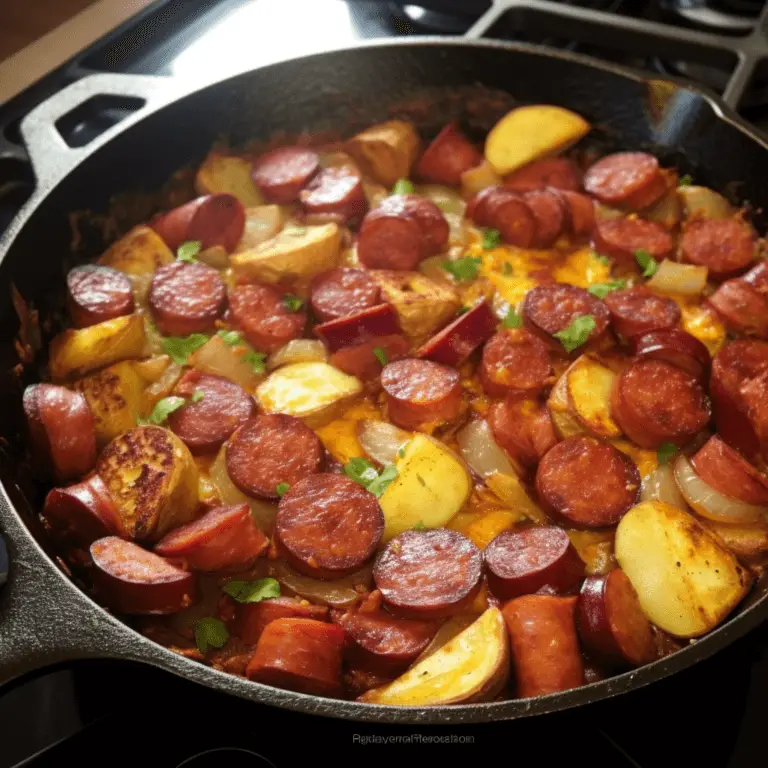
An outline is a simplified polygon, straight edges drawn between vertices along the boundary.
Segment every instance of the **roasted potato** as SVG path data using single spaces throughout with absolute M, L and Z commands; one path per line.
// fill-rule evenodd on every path
M 194 459 L 185 444 L 169 430 L 154 426 L 139 426 L 121 434 L 105 447 L 97 463 L 97 472 L 107 487 L 117 507 L 123 529 L 130 538 L 140 541 L 156 542 L 171 529 L 190 521 L 193 517 L 197 506 L 198 472 Z
M 400 120 L 392 120 L 368 128 L 348 141 L 346 147 L 347 151 L 358 163 L 363 170 L 381 184 L 390 187 L 400 178 L 408 178 L 413 164 L 418 154 L 420 143 L 420 139 L 413 125 L 408 122 Z
M 541 524 L 546 524 L 550 522 L 548 517 L 539 505 L 531 498 L 517 475 L 496 473 L 486 477 L 485 482 L 488 487 L 506 506 L 515 513 L 523 515 L 532 521 Z
M 484 189 L 494 186 L 500 186 L 503 182 L 502 177 L 496 172 L 491 164 L 486 159 L 480 164 L 462 173 L 461 176 L 461 187 L 462 193 L 466 198 L 470 198 Z
M 244 207 L 261 206 L 265 202 L 261 193 L 251 178 L 252 162 L 244 158 L 220 153 L 214 150 L 209 153 L 197 172 L 195 180 L 196 191 L 201 195 L 221 193 L 227 193 L 232 195 L 240 201 Z
M 551 391 L 546 403 L 555 429 L 562 440 L 585 432 L 584 428 L 571 409 L 568 393 L 568 384 L 566 376 L 562 374 Z
M 515 524 L 523 520 L 525 516 L 519 511 L 508 509 L 501 508 L 485 510 L 478 512 L 459 512 L 449 523 L 447 527 L 458 531 L 474 542 L 478 548 L 483 549 L 501 532 L 512 529 Z
M 735 210 L 726 198 L 709 188 L 693 185 L 677 187 L 677 194 L 682 203 L 684 213 L 687 218 L 695 218 L 722 219 L 728 218 L 734 214 Z
M 116 318 L 81 329 L 69 329 L 62 332 L 50 342 L 50 370 L 52 378 L 57 381 L 78 377 L 97 369 L 119 361 L 143 357 L 145 344 L 145 326 L 141 315 L 133 314 Z
M 498 608 L 488 608 L 479 618 L 433 653 L 417 663 L 399 678 L 385 686 L 367 691 L 358 700 L 370 703 L 397 706 L 425 706 L 469 703 L 489 700 L 495 697 L 508 682 L 510 665 L 507 632 L 502 615 Z
M 608 439 L 620 438 L 622 432 L 611 416 L 611 396 L 616 380 L 616 374 L 588 355 L 583 355 L 572 365 L 564 375 L 567 383 L 568 402 L 571 412 L 580 424 L 591 434 Z

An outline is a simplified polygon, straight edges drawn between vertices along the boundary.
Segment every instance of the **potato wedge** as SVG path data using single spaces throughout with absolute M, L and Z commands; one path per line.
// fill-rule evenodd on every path
M 138 374 L 135 363 L 125 361 L 112 365 L 75 382 L 74 388 L 85 396 L 93 416 L 98 444 L 100 448 L 123 432 L 136 426 L 137 417 L 145 417 L 148 403 L 144 393 L 145 380 Z
M 380 502 L 385 522 L 382 542 L 387 542 L 399 534 L 421 523 L 428 528 L 436 528 L 446 525 L 462 507 L 469 496 L 472 486 L 471 478 L 462 461 L 441 443 L 423 434 L 417 434 L 405 446 L 395 462 L 398 474 L 381 496 Z
M 347 151 L 358 163 L 364 172 L 386 187 L 391 187 L 398 179 L 409 177 L 412 166 L 417 156 L 420 145 L 420 138 L 412 124 L 402 120 L 392 120 L 369 127 L 349 140 L 346 146 Z
M 52 378 L 57 381 L 81 376 L 99 368 L 124 360 L 142 357 L 144 353 L 145 337 L 144 321 L 140 315 L 135 314 L 116 318 L 81 329 L 68 329 L 56 336 L 51 342 L 49 350 L 50 358 L 50 370 Z
M 398 706 L 422 706 L 458 704 L 490 700 L 502 690 L 508 681 L 510 665 L 508 640 L 505 624 L 499 609 L 490 607 L 473 623 L 429 656 L 416 664 L 390 684 L 366 692 L 357 700 L 370 703 Z
M 765 563 L 768 556 L 768 524 L 763 522 L 752 525 L 736 525 L 716 522 L 700 518 L 702 525 L 716 535 L 726 547 L 743 562 L 748 565 Z
M 617 560 L 637 591 L 641 606 L 649 619 L 661 629 L 675 636 L 684 638 L 697 637 L 713 629 L 732 611 L 748 592 L 752 581 L 751 575 L 722 544 L 691 515 L 671 505 L 656 501 L 638 503 L 623 517 L 616 530 L 615 551 Z
M 251 177 L 252 162 L 242 157 L 224 154 L 212 150 L 197 171 L 195 182 L 195 188 L 199 195 L 222 193 L 227 193 L 232 195 L 240 201 L 244 207 L 261 206 L 265 202 L 263 196 Z
M 734 214 L 735 210 L 728 200 L 717 192 L 703 186 L 689 185 L 677 187 L 677 194 L 682 203 L 684 213 L 687 218 L 695 218 L 722 219 L 728 218 Z
M 555 105 L 529 105 L 516 108 L 507 113 L 491 130 L 487 137 L 485 147 L 485 158 L 498 174 L 507 174 L 535 160 L 560 153 L 577 142 L 587 134 L 592 127 L 580 115 Z
M 334 222 L 324 225 L 299 228 L 286 228 L 274 237 L 249 250 L 236 253 L 230 257 L 234 280 L 242 278 L 261 281 L 267 283 L 275 283 L 309 277 L 337 266 L 341 252 L 341 230 Z
M 565 439 L 585 432 L 584 427 L 572 411 L 568 394 L 568 384 L 566 374 L 560 377 L 550 393 L 547 404 L 555 429 L 561 439 Z
M 416 343 L 424 340 L 454 317 L 460 305 L 460 300 L 455 290 L 447 283 L 433 280 L 418 272 L 401 272 L 386 270 L 372 270 L 371 274 L 380 286 L 383 299 L 395 308 L 402 331 Z
M 140 426 L 123 433 L 105 447 L 97 463 L 97 472 L 107 487 L 117 507 L 123 529 L 133 540 L 155 542 L 171 529 L 190 521 L 193 517 L 197 506 L 198 470 L 193 458 L 185 444 L 169 430 L 154 426 Z
M 485 159 L 481 164 L 470 169 L 461 174 L 461 187 L 462 193 L 466 198 L 470 198 L 484 189 L 494 186 L 500 186 L 503 182 L 502 177 L 496 172 L 491 164 Z
M 516 513 L 524 515 L 530 520 L 539 524 L 547 524 L 551 521 L 543 510 L 530 496 L 517 475 L 496 473 L 485 478 L 485 482 L 488 487 L 509 509 Z
M 246 216 L 244 232 L 235 252 L 245 252 L 256 248 L 265 242 L 277 236 L 280 232 L 284 223 L 284 216 L 281 207 L 277 205 L 262 205 L 245 209 Z
M 573 414 L 581 425 L 591 434 L 608 439 L 615 439 L 623 434 L 611 415 L 611 398 L 617 375 L 588 355 L 582 355 L 568 370 L 565 375 L 568 394 L 568 403 Z
M 364 386 L 358 379 L 343 373 L 329 364 L 321 362 L 308 362 L 289 365 L 280 368 L 269 375 L 256 389 L 256 399 L 262 410 L 267 413 L 285 413 L 302 419 L 312 428 L 322 426 L 335 418 L 342 408 L 349 400 L 362 392 Z

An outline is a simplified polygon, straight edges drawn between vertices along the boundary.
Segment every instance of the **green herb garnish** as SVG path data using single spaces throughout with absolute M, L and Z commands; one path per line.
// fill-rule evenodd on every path
M 508 262 L 504 262 L 502 270 L 505 275 L 510 275 L 514 272 L 513 271 L 512 265 Z
M 482 229 L 483 234 L 482 245 L 483 249 L 488 250 L 493 249 L 502 244 L 501 235 L 499 231 L 495 229 Z
M 254 581 L 248 581 L 234 580 L 230 581 L 223 587 L 223 591 L 239 603 L 257 603 L 263 600 L 276 598 L 280 596 L 280 585 L 278 581 L 271 577 L 267 577 Z
M 186 401 L 181 397 L 173 396 L 169 396 L 158 401 L 148 419 L 138 419 L 136 422 L 142 425 L 159 425 L 165 422 L 170 414 L 184 406 Z
M 598 253 L 596 251 L 592 251 L 592 255 L 601 263 L 605 265 L 611 265 L 611 261 L 609 257 Z
M 622 279 L 618 279 L 613 281 L 603 283 L 599 283 L 591 285 L 587 288 L 588 292 L 597 298 L 602 299 L 609 293 L 615 291 L 624 289 L 626 286 L 626 280 Z
M 595 328 L 596 325 L 593 317 L 589 315 L 583 315 L 575 318 L 568 327 L 552 335 L 561 342 L 561 343 L 568 353 L 572 352 L 586 342 L 590 334 Z
M 645 277 L 651 277 L 656 273 L 659 267 L 659 264 L 647 250 L 641 249 L 635 252 L 635 258 L 638 264 L 643 270 L 642 275 Z
M 288 483 L 283 482 L 278 484 L 275 489 L 277 494 L 282 498 L 287 491 L 289 490 L 290 486 Z
M 467 313 L 471 308 L 472 307 L 465 306 L 461 306 L 456 310 L 456 314 L 457 316 L 461 316 Z
M 221 620 L 211 617 L 207 617 L 199 620 L 195 626 L 195 639 L 197 647 L 203 654 L 211 648 L 222 648 L 226 643 L 229 637 L 229 634 L 225 625 Z
M 234 346 L 243 342 L 241 333 L 235 330 L 230 330 L 222 329 L 217 332 L 217 335 L 229 346 Z
M 693 179 L 688 173 L 679 178 L 678 186 L 691 186 L 693 183 Z
M 242 361 L 247 364 L 251 365 L 253 372 L 257 374 L 265 373 L 265 368 L 266 354 L 251 350 L 243 356 Z
M 374 494 L 377 498 L 381 496 L 389 485 L 398 475 L 398 469 L 393 465 L 389 465 L 383 469 L 376 479 L 373 480 L 367 487 L 368 491 Z
M 193 403 L 197 403 L 203 400 L 204 398 L 204 392 L 200 390 L 195 390 L 193 394 L 191 399 Z
M 464 257 L 453 261 L 444 261 L 441 265 L 443 269 L 451 274 L 456 280 L 461 281 L 471 280 L 476 278 L 482 261 L 479 257 Z
M 379 498 L 391 482 L 397 477 L 398 471 L 394 465 L 390 465 L 384 468 L 380 474 L 376 470 L 374 466 L 367 460 L 361 457 L 353 457 L 344 467 L 344 473 L 351 479 L 364 487 Z
M 179 246 L 176 253 L 177 255 L 177 260 L 187 263 L 197 263 L 196 255 L 201 251 L 202 245 L 201 241 L 186 241 Z
M 163 337 L 162 344 L 163 351 L 171 357 L 177 364 L 182 365 L 187 364 L 189 356 L 209 341 L 209 337 L 204 334 L 196 333 L 186 337 Z
M 418 522 L 412 528 L 412 530 L 418 531 L 422 531 L 426 530 L 426 527 L 422 520 Z
M 679 449 L 673 444 L 668 442 L 661 445 L 657 452 L 658 461 L 661 466 L 665 465 L 675 456 Z
M 392 195 L 411 194 L 415 193 L 415 188 L 412 182 L 404 177 L 395 182 L 392 188 Z
M 386 352 L 383 348 L 377 346 L 373 349 L 373 353 L 383 368 L 389 363 L 388 356 Z
M 507 312 L 502 322 L 503 327 L 513 329 L 522 327 L 523 323 L 523 318 L 514 309 L 510 307 Z
M 290 312 L 296 313 L 300 310 L 304 303 L 303 300 L 296 296 L 291 294 L 286 294 L 283 298 L 283 304 L 286 309 Z

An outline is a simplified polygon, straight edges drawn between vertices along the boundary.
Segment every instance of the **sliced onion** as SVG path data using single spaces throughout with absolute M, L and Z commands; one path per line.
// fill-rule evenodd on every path
M 216 269 L 226 269 L 229 265 L 229 258 L 226 249 L 222 246 L 216 245 L 201 251 L 196 256 L 197 260 Z
M 242 360 L 248 350 L 242 346 L 228 346 L 221 337 L 215 335 L 191 356 L 189 361 L 191 365 L 201 371 L 229 379 L 249 391 L 253 391 L 263 377 L 255 373 L 252 366 Z
M 167 355 L 155 355 L 143 360 L 138 361 L 134 364 L 134 368 L 145 381 L 149 383 L 156 382 L 162 375 L 168 367 L 171 362 L 171 358 Z
M 509 508 L 524 515 L 530 520 L 538 524 L 547 524 L 551 522 L 542 508 L 532 499 L 516 474 L 497 473 L 488 476 L 485 481 L 490 490 Z
M 736 524 L 745 523 L 753 523 L 762 520 L 768 508 L 746 503 L 720 493 L 703 481 L 696 473 L 686 456 L 680 455 L 676 461 L 674 471 L 676 481 L 682 494 L 688 503 L 698 514 L 713 521 Z
M 688 295 L 699 295 L 706 285 L 708 271 L 706 267 L 689 264 L 682 264 L 665 259 L 660 264 L 658 270 L 648 282 L 648 287 L 661 292 Z
M 362 420 L 358 426 L 358 440 L 368 456 L 380 464 L 384 465 L 393 464 L 401 447 L 411 439 L 411 434 L 387 422 L 375 420 Z
M 687 510 L 687 504 L 675 480 L 675 473 L 670 464 L 660 465 L 642 480 L 641 500 L 645 501 L 652 501 L 656 500 L 670 504 L 683 510 Z
M 730 217 L 735 212 L 733 207 L 727 199 L 718 193 L 706 187 L 692 185 L 679 187 L 677 191 L 678 197 L 682 200 L 686 215 L 690 218 L 722 219 Z
M 307 362 L 326 362 L 328 357 L 327 349 L 321 341 L 308 339 L 296 339 L 289 342 L 270 356 L 267 362 L 267 369 L 273 370 L 284 365 Z
M 457 438 L 462 456 L 473 471 L 481 477 L 485 478 L 493 474 L 516 475 L 517 472 L 500 446 L 495 442 L 490 428 L 486 421 L 481 419 L 473 420 L 457 434 Z
M 337 608 L 348 607 L 360 599 L 362 593 L 355 588 L 362 587 L 368 589 L 372 584 L 372 568 L 368 566 L 344 578 L 331 581 L 323 581 L 298 574 L 282 560 L 276 560 L 272 567 L 272 574 L 278 581 L 290 591 L 303 598 Z
M 469 626 L 477 620 L 478 615 L 469 613 L 455 615 L 444 622 L 438 630 L 433 639 L 411 666 L 414 666 L 433 654 L 445 645 L 452 640 Z
M 240 252 L 256 248 L 262 243 L 276 236 L 283 227 L 284 214 L 279 205 L 265 205 L 245 208 L 246 219 L 243 235 L 237 247 L 237 251 Z
M 182 366 L 172 361 L 165 369 L 158 379 L 145 389 L 146 395 L 153 401 L 160 399 L 169 395 L 180 378 L 183 372 Z
M 442 211 L 449 226 L 452 240 L 458 240 L 465 244 L 466 238 L 465 218 L 466 202 L 458 191 L 442 185 L 428 184 L 417 186 L 415 193 L 430 200 Z

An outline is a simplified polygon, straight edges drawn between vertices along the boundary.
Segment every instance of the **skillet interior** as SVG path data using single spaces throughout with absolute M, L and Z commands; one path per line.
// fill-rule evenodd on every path
M 433 39 L 322 54 L 247 73 L 195 92 L 153 113 L 95 150 L 31 209 L 0 264 L 0 295 L 9 296 L 11 283 L 47 317 L 54 317 L 60 306 L 64 274 L 71 264 L 69 212 L 86 209 L 106 214 L 111 197 L 124 192 L 152 193 L 159 189 L 175 170 L 199 162 L 216 139 L 225 137 L 234 145 L 284 132 L 331 128 L 349 131 L 397 113 L 413 118 L 424 136 L 435 133 L 449 118 L 467 117 L 478 130 L 486 128 L 516 100 L 560 104 L 582 114 L 598 128 L 598 141 L 607 147 L 649 149 L 708 187 L 730 190 L 760 210 L 768 200 L 762 182 L 768 175 L 768 151 L 759 141 L 721 115 L 716 105 L 698 92 L 646 80 L 565 54 L 547 55 L 532 48 L 491 43 L 437 42 Z M 178 657 L 158 647 L 145 659 L 210 685 L 268 703 L 328 715 L 388 722 L 467 722 L 509 718 L 570 707 L 609 696 L 665 676 L 713 653 L 762 619 L 768 610 L 766 579 L 762 579 L 735 619 L 684 651 L 639 670 L 577 690 L 532 701 L 399 710 L 319 699 L 235 680 Z M 0 434 L 7 442 L 0 454 L 0 478 L 21 517 L 44 548 L 48 546 L 34 520 L 45 490 L 23 469 L 19 380 L 7 373 L 16 362 L 13 339 L 19 326 L 9 301 L 0 304 L 0 389 L 5 407 L 0 410 Z M 77 254 L 78 261 L 95 257 L 105 244 L 97 239 Z M 489 89 L 508 92 L 514 99 L 489 94 Z M 766 225 L 759 211 L 754 220 L 761 231 Z

